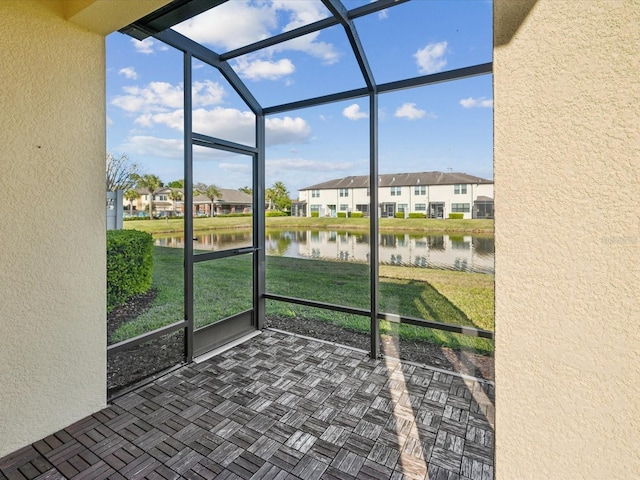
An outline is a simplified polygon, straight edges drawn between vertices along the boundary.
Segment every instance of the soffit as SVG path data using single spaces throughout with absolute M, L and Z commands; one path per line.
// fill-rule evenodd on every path
M 64 13 L 67 20 L 82 27 L 105 36 L 126 26 L 138 19 L 168 4 L 170 0 L 65 0 L 64 5 Z

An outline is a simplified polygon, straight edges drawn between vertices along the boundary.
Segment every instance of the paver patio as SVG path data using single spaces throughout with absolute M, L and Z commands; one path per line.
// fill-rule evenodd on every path
M 267 329 L 260 335 L 204 362 L 188 365 L 120 398 L 105 409 L 0 460 L 0 479 L 216 479 L 432 479 L 488 480 L 493 478 L 494 384 L 391 359 L 371 360 L 365 352 Z

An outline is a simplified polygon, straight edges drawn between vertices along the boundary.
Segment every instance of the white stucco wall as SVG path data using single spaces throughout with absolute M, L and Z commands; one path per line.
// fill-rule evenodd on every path
M 0 120 L 3 191 L 0 214 L 4 226 L 0 232 L 0 456 L 46 436 L 102 408 L 106 400 L 105 128 L 105 72 L 104 35 L 89 31 L 90 17 L 86 9 L 98 4 L 124 9 L 129 2 L 34 0 L 0 1 L 0 66 Z M 124 19 L 139 7 L 134 7 L 118 17 Z M 78 21 L 76 25 L 65 19 L 72 16 Z M 152 9 L 152 2 L 139 2 Z M 104 14 L 99 21 L 109 22 Z
M 481 195 L 493 198 L 493 184 L 466 184 L 467 190 L 465 194 L 454 194 L 454 185 L 431 185 L 427 186 L 425 195 L 415 194 L 414 186 L 400 185 L 400 195 L 391 195 L 391 187 L 380 187 L 378 191 L 378 198 L 379 204 L 388 203 L 396 203 L 396 213 L 401 204 L 407 205 L 407 212 L 414 212 L 417 203 L 425 204 L 426 210 L 420 213 L 429 213 L 429 202 L 441 202 L 445 203 L 444 212 L 445 219 L 452 210 L 451 203 L 469 203 L 469 212 L 464 212 L 464 218 L 472 219 L 474 200 Z M 327 205 L 335 205 L 337 210 L 340 211 L 340 205 L 346 204 L 351 211 L 357 211 L 357 205 L 370 203 L 370 197 L 366 188 L 348 188 L 348 197 L 339 197 L 339 189 L 331 189 L 319 190 L 320 197 L 312 198 L 311 190 L 300 191 L 299 199 L 308 203 L 307 216 L 311 216 L 310 205 L 321 205 L 321 217 L 328 212 Z
M 636 0 L 544 0 L 534 1 L 494 0 L 495 18 L 494 83 L 496 216 L 496 478 L 500 480 L 525 479 L 636 479 L 640 473 L 640 230 L 640 115 L 640 2 Z

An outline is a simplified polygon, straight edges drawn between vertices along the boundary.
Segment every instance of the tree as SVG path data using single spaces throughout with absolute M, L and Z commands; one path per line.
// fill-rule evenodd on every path
M 172 202 L 176 202 L 181 200 L 183 195 L 182 192 L 176 189 L 172 189 L 168 195 L 170 200 L 172 200 Z
M 132 213 L 133 201 L 140 197 L 140 195 L 137 191 L 133 189 L 130 189 L 125 192 L 123 196 L 124 198 L 125 199 L 129 201 L 129 214 L 132 215 Z
M 166 186 L 170 188 L 176 188 L 183 189 L 184 187 L 184 179 L 179 179 L 181 180 L 175 180 L 168 183 L 167 184 Z
M 107 153 L 106 158 L 106 191 L 129 190 L 135 185 L 134 175 L 138 175 L 138 165 L 132 162 L 126 154 L 122 154 L 118 157 L 111 153 Z
M 148 174 L 141 176 L 137 174 L 133 174 L 132 176 L 138 189 L 142 189 L 149 192 L 149 205 L 150 219 L 153 220 L 153 195 L 155 191 L 159 188 L 163 186 L 162 181 L 156 175 Z
M 265 192 L 265 197 L 269 204 L 269 210 L 272 210 L 274 208 L 280 211 L 286 211 L 290 210 L 291 204 L 291 200 L 289 197 L 289 193 L 286 187 L 283 182 L 277 181 L 269 188 Z
M 214 215 L 215 199 L 218 198 L 218 199 L 222 197 L 222 193 L 219 187 L 213 184 L 207 186 L 202 184 L 198 184 L 196 189 L 194 191 L 195 194 L 202 194 L 206 196 L 211 202 L 211 211 L 210 213 L 212 218 Z
M 249 195 L 251 195 L 253 194 L 253 190 L 252 188 L 248 186 L 243 186 L 245 187 L 240 187 L 238 190 Z

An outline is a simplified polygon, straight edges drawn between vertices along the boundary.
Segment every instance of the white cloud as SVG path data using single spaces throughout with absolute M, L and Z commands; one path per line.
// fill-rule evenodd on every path
M 395 111 L 394 116 L 400 118 L 405 118 L 410 120 L 414 120 L 426 117 L 431 118 L 436 118 L 436 115 L 417 108 L 415 103 L 405 103 Z
M 271 173 L 282 170 L 285 171 L 297 170 L 303 172 L 322 172 L 345 171 L 349 171 L 354 168 L 354 164 L 351 162 L 331 162 L 303 159 L 274 159 L 270 160 L 266 160 L 266 165 Z
M 415 59 L 420 73 L 425 74 L 429 74 L 437 72 L 441 70 L 446 66 L 447 62 L 446 58 L 443 57 L 447 52 L 447 48 L 448 44 L 446 40 L 441 42 L 427 44 L 424 48 L 418 50 L 413 56 Z
M 384 9 L 378 12 L 378 18 L 381 20 L 387 19 L 388 17 L 388 9 Z
M 292 51 L 299 51 L 314 57 L 321 59 L 323 64 L 328 65 L 338 62 L 341 54 L 337 52 L 333 44 L 316 40 L 321 32 L 314 32 L 271 47 L 268 49 L 270 53 Z
M 276 80 L 291 74 L 295 71 L 295 65 L 288 59 L 282 59 L 278 61 L 255 60 L 251 61 L 245 58 L 241 58 L 235 63 L 234 68 L 240 76 L 253 80 L 259 80 L 263 79 Z
M 113 125 L 114 123 L 112 119 L 108 116 L 106 116 L 106 126 L 109 127 Z
M 319 2 L 306 2 L 286 0 L 273 0 L 272 5 L 275 10 L 283 10 L 289 13 L 289 22 L 283 27 L 282 31 L 289 31 L 294 29 L 317 21 L 327 17 L 326 10 Z
M 119 70 L 118 74 L 123 75 L 128 79 L 137 79 L 138 76 L 136 71 L 135 71 L 134 67 L 126 67 Z
M 183 157 L 183 140 L 160 138 L 153 136 L 133 136 L 128 138 L 126 142 L 121 146 L 122 150 L 128 152 L 129 155 L 145 155 L 163 158 L 179 159 Z
M 266 142 L 267 146 L 302 143 L 307 142 L 311 134 L 311 128 L 305 120 L 299 117 L 292 117 L 286 116 L 282 118 L 267 118 L 265 123 L 266 137 Z
M 193 106 L 204 106 L 213 105 L 221 103 L 226 93 L 223 86 L 216 82 L 206 80 L 203 82 L 194 82 L 192 86 L 193 102 Z
M 459 103 L 465 108 L 493 108 L 493 99 L 486 99 L 485 97 L 481 97 L 477 98 L 470 97 L 465 99 L 461 99 Z
M 202 108 L 193 110 L 193 131 L 200 133 L 244 144 L 251 145 L 255 143 L 255 116 L 250 112 L 230 108 L 216 107 L 210 110 Z M 282 118 L 267 118 L 265 124 L 266 146 L 286 144 L 297 144 L 307 142 L 311 134 L 311 128 L 303 118 L 286 116 Z M 183 110 L 179 109 L 171 112 L 165 112 L 141 115 L 136 120 L 137 124 L 144 127 L 150 127 L 154 125 L 162 125 L 182 132 L 184 127 Z
M 153 39 L 149 37 L 141 41 L 134 38 L 130 39 L 133 45 L 138 53 L 146 54 L 150 54 L 154 53 L 154 48 L 155 43 Z
M 216 50 L 228 51 L 304 25 L 311 23 L 326 17 L 326 10 L 318 3 L 282 0 L 258 4 L 245 0 L 235 0 L 221 5 L 177 25 L 173 29 L 196 41 L 211 46 Z M 340 56 L 332 44 L 316 40 L 321 32 L 315 32 L 299 38 L 270 47 L 262 53 L 260 58 L 271 61 L 274 53 L 289 51 L 300 51 L 321 59 L 326 64 L 336 63 Z M 285 18 L 283 27 L 279 28 L 279 20 Z
M 226 2 L 214 8 L 173 27 L 178 32 L 200 43 L 211 45 L 217 48 L 221 48 L 226 51 L 267 38 L 277 25 L 276 11 L 269 4 L 253 5 L 246 1 L 236 1 Z
M 342 113 L 347 118 L 354 121 L 361 119 L 368 118 L 368 114 L 360 111 L 360 106 L 357 104 L 352 104 L 345 108 Z
M 135 113 L 141 113 L 166 112 L 172 109 L 178 109 L 183 107 L 183 87 L 165 82 L 151 82 L 146 87 L 129 86 L 123 87 L 124 95 L 114 97 L 110 103 L 128 112 Z M 221 103 L 225 94 L 224 88 L 218 83 L 207 80 L 203 82 L 194 82 L 193 86 L 194 106 L 206 106 Z M 140 123 L 145 120 L 136 120 Z

